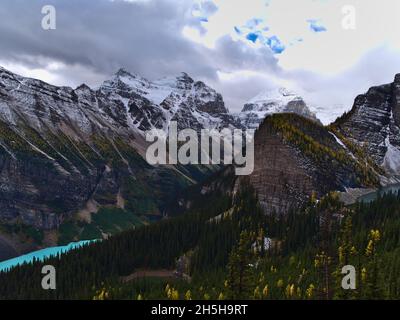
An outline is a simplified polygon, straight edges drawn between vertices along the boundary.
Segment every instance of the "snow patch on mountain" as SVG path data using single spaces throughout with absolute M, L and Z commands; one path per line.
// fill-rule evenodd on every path
M 384 158 L 384 167 L 390 172 L 394 174 L 400 174 L 400 150 L 391 144 L 388 136 L 386 140 L 387 151 Z
M 386 146 L 387 150 L 384 157 L 383 162 L 383 167 L 389 172 L 396 175 L 400 174 L 400 149 L 395 147 L 390 141 L 391 133 L 391 128 L 395 128 L 396 126 L 394 122 L 394 119 L 393 110 L 391 110 L 390 115 L 390 121 L 386 129 L 386 133 L 387 135 L 385 139 L 384 144 Z

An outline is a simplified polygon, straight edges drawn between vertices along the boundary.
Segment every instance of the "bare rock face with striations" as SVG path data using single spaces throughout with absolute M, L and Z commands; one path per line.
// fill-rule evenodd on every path
M 313 182 L 311 175 L 309 175 L 296 150 L 285 144 L 278 135 L 268 134 L 266 129 L 262 128 L 258 131 L 255 143 L 255 167 L 254 171 L 250 177 L 250 181 L 257 192 L 260 202 L 266 211 L 271 212 L 283 213 L 293 206 L 298 205 L 307 200 L 307 195 L 311 195 L 314 190 L 317 190 L 317 186 Z M 259 137 L 263 134 L 263 138 Z
M 334 124 L 342 134 L 354 143 L 363 148 L 374 161 L 378 165 L 384 168 L 388 176 L 396 177 L 400 177 L 400 74 L 397 74 L 393 83 L 370 88 L 366 93 L 358 96 L 355 100 L 353 108 L 347 113 L 337 120 Z

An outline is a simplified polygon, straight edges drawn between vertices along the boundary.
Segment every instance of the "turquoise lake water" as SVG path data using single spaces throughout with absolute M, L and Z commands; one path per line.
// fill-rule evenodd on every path
M 36 259 L 42 261 L 46 259 L 57 255 L 58 254 L 64 253 L 81 247 L 87 245 L 96 240 L 84 240 L 86 241 L 74 242 L 64 246 L 51 247 L 29 253 L 6 261 L 0 262 L 0 271 L 6 271 L 15 266 L 24 264 L 25 263 L 32 263 L 33 259 Z

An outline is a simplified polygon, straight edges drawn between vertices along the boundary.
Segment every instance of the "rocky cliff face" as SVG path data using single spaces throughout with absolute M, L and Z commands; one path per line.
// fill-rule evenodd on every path
M 379 182 L 376 175 L 366 162 L 358 158 L 329 130 L 315 122 L 295 114 L 277 114 L 266 118 L 255 134 L 255 170 L 249 177 L 258 194 L 259 198 L 267 212 L 285 213 L 290 207 L 302 205 L 314 192 L 316 196 L 321 196 L 330 191 L 339 190 L 343 191 L 347 188 L 351 188 L 371 186 L 377 186 Z
M 264 139 L 257 138 L 255 146 L 256 150 L 255 163 L 255 169 L 253 173 L 250 177 L 251 182 L 257 192 L 260 202 L 267 211 L 275 211 L 279 213 L 284 213 L 292 206 L 298 205 L 307 199 L 307 195 L 311 195 L 313 191 L 318 189 L 311 176 L 306 169 L 306 163 L 298 155 L 296 150 L 285 144 L 279 136 L 273 134 L 264 136 Z M 260 130 L 261 135 L 264 131 Z
M 368 155 L 374 160 L 376 164 L 384 169 L 389 177 L 400 177 L 400 74 L 397 74 L 393 83 L 370 88 L 367 93 L 361 95 L 356 98 L 354 105 L 350 112 L 344 115 L 335 122 L 333 126 L 353 143 L 363 148 Z M 387 181 L 394 180 L 389 178 Z
M 311 111 L 302 97 L 284 88 L 277 88 L 279 89 L 263 92 L 258 95 L 245 104 L 241 113 L 237 114 L 239 120 L 245 128 L 257 129 L 261 123 L 262 123 L 266 116 L 278 113 L 294 113 L 320 123 L 315 114 Z

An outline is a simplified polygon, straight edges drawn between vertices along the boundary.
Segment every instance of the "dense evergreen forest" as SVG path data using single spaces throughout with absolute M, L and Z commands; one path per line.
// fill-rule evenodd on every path
M 19 266 L 6 273 L 0 273 L 0 299 L 235 299 L 400 299 L 400 195 L 383 195 L 371 203 L 358 203 L 347 208 L 339 200 L 337 194 L 332 193 L 317 201 L 313 196 L 305 207 L 294 209 L 281 217 L 273 213 L 263 214 L 254 191 L 250 185 L 244 183 L 233 198 L 225 193 L 216 191 L 203 195 L 199 193 L 194 197 L 192 209 L 185 213 L 153 224 L 124 232 L 111 238 L 42 262 L 36 261 L 31 265 Z M 54 265 L 57 271 L 57 290 L 43 290 L 41 286 L 41 269 L 44 264 Z M 340 271 L 344 265 L 353 265 L 356 270 L 356 290 L 342 290 L 341 283 L 343 276 Z M 165 277 L 133 277 L 129 282 L 123 279 L 139 270 L 175 270 L 174 276 Z

